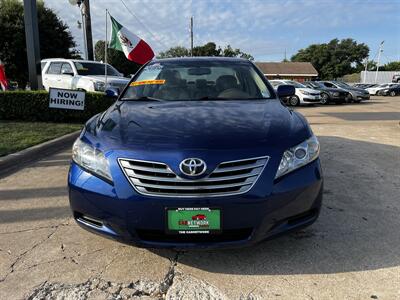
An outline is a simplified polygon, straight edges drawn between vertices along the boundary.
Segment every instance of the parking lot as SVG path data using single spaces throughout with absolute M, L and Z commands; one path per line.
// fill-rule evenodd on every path
M 399 200 L 400 180 L 400 97 L 373 97 L 369 102 L 357 104 L 302 107 L 298 109 L 306 116 L 321 143 L 321 156 L 325 177 L 324 203 L 319 220 L 309 228 L 261 244 L 255 247 L 237 250 L 176 252 L 168 250 L 146 250 L 118 243 L 89 233 L 79 228 L 71 218 L 69 209 L 66 182 L 70 154 L 69 150 L 50 156 L 0 180 L 0 299 L 54 299 L 55 295 L 72 299 L 106 299 L 113 298 L 156 299 L 164 297 L 168 299 L 195 299 L 197 295 L 212 299 L 400 299 L 400 204 Z

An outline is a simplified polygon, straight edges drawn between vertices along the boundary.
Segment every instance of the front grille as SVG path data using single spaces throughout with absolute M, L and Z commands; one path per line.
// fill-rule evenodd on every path
M 235 229 L 225 230 L 220 234 L 207 234 L 179 235 L 175 235 L 167 234 L 163 231 L 159 230 L 153 230 L 137 229 L 136 232 L 137 236 L 142 240 L 152 242 L 177 243 L 207 243 L 232 242 L 244 240 L 249 239 L 252 233 L 252 228 L 242 228 L 240 229 Z
M 119 163 L 124 173 L 137 192 L 146 195 L 172 197 L 189 197 L 212 196 L 222 196 L 240 194 L 249 191 L 255 183 L 263 170 L 268 161 L 269 157 L 265 156 L 220 163 L 210 174 L 203 178 L 192 180 L 180 177 L 174 173 L 168 165 L 160 162 L 145 161 L 121 158 Z

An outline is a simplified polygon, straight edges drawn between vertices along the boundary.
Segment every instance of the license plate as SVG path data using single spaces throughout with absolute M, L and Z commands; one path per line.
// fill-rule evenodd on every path
M 206 234 L 221 233 L 221 213 L 220 209 L 214 208 L 166 208 L 167 229 L 167 233 L 174 234 Z

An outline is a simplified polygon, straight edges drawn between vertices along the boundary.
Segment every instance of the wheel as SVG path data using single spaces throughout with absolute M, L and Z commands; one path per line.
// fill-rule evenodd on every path
M 321 99 L 320 103 L 324 105 L 328 104 L 329 102 L 329 95 L 325 93 L 322 93 L 321 95 Z
M 390 96 L 394 97 L 395 95 L 396 97 L 396 92 L 395 91 L 391 91 L 390 94 Z
M 351 94 L 350 93 L 346 96 L 345 101 L 347 103 L 351 103 L 353 100 L 353 98 Z
M 299 105 L 300 101 L 298 96 L 294 95 L 295 96 L 291 96 L 289 99 L 289 103 L 291 106 L 295 106 Z

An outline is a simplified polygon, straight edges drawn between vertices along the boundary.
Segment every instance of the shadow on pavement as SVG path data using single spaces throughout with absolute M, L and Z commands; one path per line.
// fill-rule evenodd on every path
M 319 137 L 322 149 L 321 158 L 325 175 L 325 186 L 323 206 L 319 220 L 309 228 L 251 247 L 235 250 L 203 251 L 188 251 L 179 257 L 179 265 L 195 268 L 215 273 L 256 275 L 275 274 L 313 274 L 346 272 L 381 269 L 400 265 L 400 253 L 398 249 L 400 242 L 400 204 L 398 200 L 398 191 L 400 187 L 400 148 L 392 146 L 352 140 L 343 138 L 323 136 Z M 159 255 L 168 256 L 166 251 L 151 250 Z

